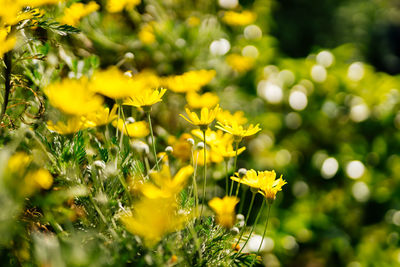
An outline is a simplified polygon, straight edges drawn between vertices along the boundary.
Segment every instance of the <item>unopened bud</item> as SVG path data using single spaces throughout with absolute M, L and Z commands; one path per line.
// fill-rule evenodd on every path
M 130 123 L 134 123 L 135 121 L 136 120 L 132 117 L 128 117 L 126 120 L 126 122 L 130 124 Z
M 231 234 L 236 235 L 240 233 L 238 232 L 240 232 L 238 227 L 232 227 L 230 230 Z
M 170 153 L 174 152 L 173 151 L 173 147 L 172 146 L 168 146 L 165 148 L 165 152 Z
M 188 138 L 187 141 L 188 142 L 189 142 L 193 147 L 195 143 L 194 139 L 190 138 Z
M 93 162 L 93 164 L 97 169 L 104 170 L 106 166 L 105 163 L 101 160 L 97 160 Z
M 203 149 L 204 147 L 204 142 L 199 142 L 197 145 L 198 150 L 199 149 Z
M 245 219 L 244 215 L 242 214 L 237 214 L 236 217 L 238 221 L 244 221 Z
M 246 175 L 247 171 L 245 168 L 240 168 L 238 171 L 239 177 L 242 178 Z
M 128 52 L 124 55 L 125 59 L 130 60 L 134 59 L 134 54 L 130 52 Z

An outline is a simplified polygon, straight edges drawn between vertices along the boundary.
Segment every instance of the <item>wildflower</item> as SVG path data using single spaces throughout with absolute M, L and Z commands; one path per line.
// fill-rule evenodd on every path
M 132 214 L 127 214 L 121 217 L 121 221 L 129 232 L 141 236 L 148 247 L 152 247 L 159 242 L 164 235 L 181 229 L 187 220 L 187 215 L 177 213 L 177 204 L 174 199 L 156 198 L 152 199 L 146 198 L 142 198 L 133 207 L 134 210 Z
M 199 25 L 201 21 L 198 17 L 194 16 L 190 16 L 187 20 L 187 24 L 191 27 L 194 27 Z
M 66 135 L 78 132 L 79 131 L 87 128 L 89 126 L 87 126 L 84 118 L 79 116 L 73 116 L 68 119 L 66 123 L 59 121 L 55 124 L 51 121 L 47 121 L 46 127 L 51 131 L 57 132 L 59 134 Z
M 140 40 L 143 44 L 149 45 L 155 42 L 156 38 L 154 34 L 154 30 L 151 24 L 145 24 L 140 30 L 138 34 L 138 36 Z
M 36 187 L 44 189 L 49 189 L 53 183 L 53 178 L 51 174 L 50 174 L 48 170 L 42 168 L 35 171 L 32 171 L 27 174 L 25 178 L 27 185 L 33 184 Z
M 233 135 L 235 139 L 239 141 L 244 137 L 250 136 L 255 134 L 260 131 L 259 124 L 253 126 L 253 124 L 249 124 L 251 125 L 246 129 L 241 125 L 239 125 L 235 122 L 231 123 L 230 125 L 228 124 L 223 124 L 219 122 L 216 123 L 218 123 L 217 128 L 222 130 Z
M 213 79 L 216 74 L 215 70 L 195 70 L 193 71 L 188 71 L 181 75 L 177 75 L 164 78 L 162 82 L 165 86 L 174 92 L 179 93 L 184 93 L 192 91 L 198 91 L 202 87 L 206 85 Z
M 274 171 L 262 171 L 256 172 L 255 170 L 251 169 L 246 172 L 243 176 L 238 173 L 235 173 L 235 176 L 231 176 L 231 179 L 235 181 L 249 186 L 255 189 L 259 190 L 262 186 L 264 184 L 271 179 L 275 179 L 276 175 Z
M 72 79 L 65 79 L 59 82 L 53 83 L 46 87 L 44 91 L 48 98 L 52 106 L 57 108 L 63 112 L 70 115 L 85 115 L 96 111 L 102 108 L 103 100 L 101 96 L 96 95 L 88 89 L 88 81 L 86 78 L 82 78 L 78 80 Z
M 111 110 L 107 107 L 99 110 L 95 112 L 89 114 L 85 116 L 85 124 L 89 127 L 94 127 L 108 124 L 115 120 L 117 118 L 116 111 L 118 106 L 116 105 L 115 104 Z
M 90 87 L 93 91 L 114 99 L 119 99 L 126 98 L 133 95 L 133 90 L 134 86 L 131 79 L 116 67 L 113 66 L 105 70 L 101 70 L 94 73 L 92 77 L 91 83 L 91 87 Z
M 191 112 L 188 108 L 185 109 L 187 114 L 187 117 L 183 116 L 185 115 L 180 114 L 180 116 L 190 123 L 197 126 L 200 126 L 200 128 L 206 127 L 213 122 L 219 110 L 219 105 L 218 105 L 213 109 L 203 108 L 201 109 L 200 118 L 199 117 L 195 112 Z
M 227 110 L 220 110 L 216 117 L 217 121 L 218 121 L 223 124 L 232 124 L 230 123 L 235 122 L 239 125 L 242 125 L 246 123 L 247 122 L 247 118 L 244 117 L 244 112 L 242 111 L 237 111 L 233 114 L 232 114 Z
M 180 136 L 178 140 L 174 136 L 170 136 L 168 139 L 168 144 L 172 146 L 173 150 L 172 155 L 177 158 L 178 158 L 183 161 L 186 161 L 190 159 L 191 155 L 192 148 L 192 144 L 187 140 L 193 137 L 189 134 L 185 133 Z
M 98 10 L 99 6 L 96 2 L 92 1 L 87 4 L 86 5 L 82 3 L 74 3 L 69 7 L 64 10 L 64 15 L 61 19 L 61 23 L 66 24 L 73 26 L 77 26 L 79 23 L 80 19 Z
M 138 107 L 148 107 L 152 106 L 152 105 L 162 101 L 162 98 L 166 91 L 166 89 L 163 89 L 157 90 L 148 89 L 141 92 L 139 92 L 134 96 L 130 97 L 127 101 L 122 104 L 124 105 L 128 105 Z
M 245 72 L 249 70 L 253 67 L 255 60 L 254 58 L 240 55 L 238 54 L 231 54 L 226 57 L 226 61 L 231 68 L 236 71 L 240 73 Z
M 107 0 L 107 11 L 111 13 L 115 13 L 123 11 L 124 9 L 129 10 L 131 10 L 136 6 L 140 4 L 141 0 Z
M 282 174 L 279 179 L 276 179 L 276 175 L 274 170 L 272 173 L 267 175 L 265 175 L 263 183 L 261 184 L 260 191 L 259 191 L 266 199 L 269 203 L 271 203 L 275 200 L 277 192 L 278 192 L 282 190 L 282 186 L 286 184 L 287 183 L 286 181 L 282 179 Z
M 13 49 L 14 46 L 16 42 L 16 38 L 8 35 L 9 34 L 9 30 L 6 28 L 0 27 L 0 58 L 2 58 L 5 53 Z
M 223 199 L 216 197 L 211 200 L 208 202 L 209 206 L 213 209 L 217 216 L 216 219 L 217 219 L 217 223 L 224 227 L 229 228 L 230 228 L 234 225 L 236 216 L 235 215 L 235 207 L 239 200 L 238 198 L 234 197 L 225 196 Z
M 163 165 L 163 166 L 160 172 L 151 172 L 150 175 L 153 183 L 147 183 L 142 186 L 142 193 L 148 198 L 166 198 L 175 197 L 184 187 L 189 177 L 193 172 L 193 167 L 189 165 L 182 168 L 176 174 L 172 179 L 168 165 Z
M 237 153 L 233 148 L 233 144 L 232 146 L 233 140 L 229 141 L 231 142 L 221 142 L 215 145 L 212 145 L 212 151 L 219 154 L 224 158 L 231 158 L 236 156 L 236 154 L 239 155 L 245 150 L 246 150 L 246 147 L 242 147 L 237 150 Z
M 32 157 L 27 154 L 24 152 L 17 152 L 9 158 L 7 165 L 7 171 L 11 173 L 18 173 L 21 175 L 27 169 L 29 165 L 32 161 Z
M 125 122 L 121 119 L 117 120 L 119 121 L 113 121 L 112 125 L 115 127 L 119 127 L 117 128 L 126 135 L 130 137 L 132 137 L 141 138 L 146 136 L 149 135 L 150 131 L 149 130 L 148 125 L 145 121 L 141 121 L 130 123 Z
M 219 97 L 214 93 L 208 92 L 201 95 L 200 95 L 195 92 L 188 92 L 186 95 L 186 99 L 190 108 L 196 109 L 205 107 L 210 109 L 211 108 L 216 106 L 219 102 Z
M 206 143 L 211 146 L 219 144 L 220 142 L 224 142 L 228 139 L 232 139 L 232 136 L 228 134 L 224 134 L 223 131 L 219 130 L 218 131 L 214 131 L 208 128 L 205 132 L 206 138 Z M 201 140 L 203 140 L 203 134 L 202 130 L 198 129 L 195 129 L 190 132 L 193 134 L 193 135 Z
M 256 18 L 256 14 L 250 11 L 244 11 L 240 13 L 238 12 L 230 11 L 226 11 L 222 19 L 225 23 L 231 26 L 243 26 L 248 25 L 254 22 Z

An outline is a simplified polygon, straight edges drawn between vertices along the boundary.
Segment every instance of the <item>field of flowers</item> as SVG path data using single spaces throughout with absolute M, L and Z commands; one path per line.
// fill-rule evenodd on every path
M 239 0 L 108 0 L 86 1 L 64 0 L 0 0 L 0 266 L 228 266 L 385 267 L 400 266 L 400 75 L 400 57 L 399 44 L 400 6 L 391 0 L 313 1 Z

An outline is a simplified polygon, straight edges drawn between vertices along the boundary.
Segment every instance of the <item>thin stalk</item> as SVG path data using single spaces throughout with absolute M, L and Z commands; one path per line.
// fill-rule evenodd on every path
M 236 143 L 235 146 L 236 149 L 235 154 L 234 167 L 233 171 L 234 169 L 234 173 L 236 170 L 237 160 L 238 154 L 238 150 L 239 142 L 238 141 L 234 142 Z M 232 194 L 233 189 L 234 181 L 232 180 L 230 191 L 229 196 L 233 195 Z M 239 185 L 238 186 L 239 188 Z
M 252 227 L 248 238 L 237 254 L 240 254 L 243 249 L 246 245 L 250 239 L 253 232 L 258 222 L 258 220 L 261 214 L 265 204 L 265 202 L 263 199 L 262 205 L 257 215 L 254 223 Z
M 248 190 L 248 187 L 245 187 L 242 191 L 241 198 L 239 199 L 245 200 L 246 194 Z M 246 202 L 242 201 L 241 200 L 241 204 L 240 204 L 238 213 L 241 214 L 243 210 L 244 204 Z
M 225 176 L 226 184 L 225 186 L 226 192 L 227 195 L 229 186 L 228 169 L 228 159 L 226 159 L 225 162 L 226 175 Z
M 203 176 L 204 180 L 203 187 L 203 201 L 200 214 L 200 218 L 202 215 L 203 209 L 205 204 L 206 182 L 207 174 L 206 176 L 207 170 L 206 153 L 206 134 L 205 130 L 203 130 L 204 144 L 203 151 L 204 149 L 204 161 Z
M 194 159 L 194 152 L 192 147 L 192 163 L 194 170 L 193 175 L 193 179 L 192 186 L 193 190 L 190 192 L 189 197 L 190 199 L 193 191 L 194 191 L 195 205 L 196 214 L 198 210 L 199 201 L 197 184 L 196 177 L 197 172 L 198 154 L 199 154 L 197 151 L 196 156 L 196 162 Z
M 271 207 L 271 203 L 270 205 L 269 203 L 268 208 L 267 218 L 264 230 L 262 237 L 262 239 L 256 254 L 256 258 L 255 256 L 250 266 L 251 267 L 253 266 L 262 246 L 263 241 L 267 230 L 269 219 Z
M 254 201 L 256 194 L 254 191 L 252 194 L 252 196 L 249 209 L 248 212 L 246 216 L 245 223 L 242 229 L 238 240 L 234 247 L 235 248 L 236 248 L 240 241 L 243 235 L 245 229 L 247 225 L 248 219 L 252 209 L 254 202 Z
M 159 171 L 160 171 L 159 165 L 157 159 L 156 147 L 153 131 L 152 127 L 150 111 L 148 111 L 147 114 L 148 119 L 149 123 L 150 132 L 151 134 L 152 144 L 154 156 L 158 172 Z
M 11 89 L 11 79 L 12 59 L 12 50 L 4 54 L 4 59 L 5 67 L 4 71 L 5 83 L 5 88 L 4 99 L 1 111 L 0 118 L 0 122 L 2 122 L 2 120 L 5 114 L 9 100 L 9 96 Z

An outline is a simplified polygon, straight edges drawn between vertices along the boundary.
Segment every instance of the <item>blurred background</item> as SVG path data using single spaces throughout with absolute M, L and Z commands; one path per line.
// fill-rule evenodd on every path
M 221 107 L 232 111 L 243 110 L 251 123 L 260 123 L 261 133 L 242 142 L 248 149 L 238 158 L 238 166 L 250 169 L 263 170 L 275 169 L 288 182 L 272 207 L 269 231 L 263 247 L 265 266 L 302 266 L 311 267 L 334 266 L 358 267 L 367 266 L 400 266 L 400 111 L 400 2 L 396 0 L 256 0 L 252 1 L 236 0 L 142 0 L 133 8 L 111 13 L 106 9 L 107 1 L 97 1 L 99 10 L 82 19 L 76 27 L 82 30 L 80 34 L 54 37 L 54 33 L 44 31 L 39 27 L 31 33 L 38 39 L 35 43 L 36 51 L 48 57 L 47 63 L 36 62 L 25 69 L 33 84 L 39 88 L 43 79 L 33 80 L 36 74 L 51 80 L 50 72 L 73 78 L 92 73 L 94 69 L 117 65 L 122 69 L 137 72 L 150 69 L 160 76 L 179 74 L 189 70 L 215 69 L 217 74 L 210 84 L 202 88 L 202 92 L 215 92 L 219 97 Z M 156 134 L 161 137 L 166 133 L 183 133 L 188 125 L 177 117 L 186 103 L 184 95 L 167 92 L 163 102 L 154 107 Z M 224 192 L 224 165 L 214 164 L 209 192 Z M 63 6 L 48 10 L 55 18 L 63 15 L 63 7 L 77 1 L 66 1 Z M 244 200 L 244 211 L 250 200 L 250 194 Z M 60 46 L 49 40 L 53 37 L 58 39 Z M 255 204 L 260 206 L 262 198 L 258 196 Z M 95 255 L 102 248 L 96 248 L 91 255 Z M 214 184 L 220 186 L 220 191 L 213 189 Z M 255 210 L 249 220 L 254 222 Z M 262 232 L 263 224 L 256 231 Z M 230 11 L 242 14 L 237 16 Z

